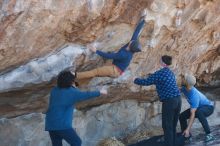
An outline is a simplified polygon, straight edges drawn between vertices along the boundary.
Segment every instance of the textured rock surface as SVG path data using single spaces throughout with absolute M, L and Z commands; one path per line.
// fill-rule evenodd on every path
M 194 132 L 194 135 L 192 139 L 193 141 L 192 143 L 185 145 L 188 146 L 204 146 L 208 145 L 213 146 L 219 146 L 220 140 L 219 135 L 220 137 L 220 126 L 215 126 L 211 127 L 211 128 L 213 136 L 217 137 L 216 138 L 216 140 L 207 144 L 205 142 L 204 144 L 204 139 L 205 135 L 202 133 L 202 129 L 198 130 L 197 129 L 195 134 Z
M 130 0 L 112 0 L 108 1 L 102 0 L 91 0 L 73 1 L 69 0 L 61 1 L 37 1 L 33 0 L 27 1 L 23 1 L 10 0 L 0 2 L 1 11 L 0 20 L 1 20 L 0 33 L 0 86 L 1 116 L 7 117 L 27 113 L 30 111 L 45 111 L 45 105 L 49 90 L 49 84 L 54 86 L 53 79 L 60 70 L 71 67 L 78 70 L 87 70 L 105 63 L 106 62 L 94 55 L 85 58 L 80 54 L 85 51 L 85 46 L 89 43 L 93 43 L 100 49 L 107 51 L 111 51 L 116 50 L 130 39 L 133 29 L 139 17 L 140 12 L 146 7 L 148 14 L 146 26 L 141 37 L 141 42 L 143 46 L 143 52 L 136 54 L 134 59 L 127 72 L 120 78 L 114 81 L 110 80 L 95 79 L 89 86 L 98 88 L 97 82 L 100 85 L 110 83 L 110 100 L 97 99 L 91 102 L 82 104 L 79 108 L 90 107 L 129 98 L 145 100 L 149 98 L 144 95 L 134 96 L 133 91 L 141 91 L 138 87 L 132 84 L 131 78 L 136 75 L 143 75 L 151 73 L 159 68 L 159 57 L 164 54 L 169 54 L 174 56 L 174 61 L 173 68 L 177 75 L 190 69 L 196 75 L 201 86 L 212 86 L 219 87 L 220 45 L 220 30 L 219 28 L 220 18 L 218 14 L 220 2 L 217 0 L 210 1 L 202 0 L 189 1 L 165 0 L 167 1 L 152 0 L 146 1 L 140 0 L 136 1 Z M 34 105 L 32 109 L 24 105 L 29 105 L 34 102 L 40 103 Z M 151 99 L 151 87 L 145 89 L 150 93 L 146 93 Z M 119 91 L 125 91 L 123 96 L 115 96 Z M 17 98 L 23 104 L 15 102 Z M 71 43 L 72 48 L 66 46 Z
M 75 114 L 74 127 L 80 136 L 83 141 L 83 146 L 94 146 L 99 144 L 102 145 L 104 144 L 112 146 L 123 145 L 115 139 L 107 139 L 111 137 L 115 137 L 120 140 L 125 144 L 130 144 L 144 139 L 149 138 L 149 136 L 162 134 L 161 123 L 161 102 L 147 103 L 141 103 L 134 100 L 126 100 L 124 101 L 116 102 L 112 104 L 106 104 L 92 109 L 86 112 L 80 111 L 76 111 Z M 51 145 L 48 133 L 44 131 L 44 114 L 34 113 L 10 119 L 2 118 L 0 121 L 0 139 L 1 143 L 0 146 L 4 146 L 9 144 L 11 146 L 47 146 Z M 220 109 L 220 103 L 217 101 L 215 111 L 213 115 L 208 118 L 209 124 L 212 125 L 220 125 L 220 121 L 212 119 L 219 119 Z M 192 134 L 196 136 L 203 135 L 204 132 L 200 130 L 194 130 L 197 128 L 201 128 L 201 124 L 197 121 L 193 126 Z M 183 106 L 182 110 L 184 110 L 189 106 L 184 99 L 183 101 Z
M 44 115 L 40 114 L 31 114 L 23 116 L 16 118 L 10 119 L 1 119 L 0 123 L 0 127 L 1 133 L 0 131 L 1 146 L 7 146 L 5 145 L 16 146 L 41 146 L 50 145 L 49 136 L 45 131 L 44 133 Z
M 136 54 L 127 71 L 120 77 L 116 79 L 104 78 L 96 78 L 92 80 L 87 88 L 92 89 L 99 89 L 102 85 L 106 85 L 109 90 L 109 97 L 101 97 L 78 104 L 77 108 L 83 110 L 77 113 L 78 117 L 75 120 L 78 131 L 81 137 L 85 138 L 85 143 L 92 136 L 93 143 L 97 143 L 101 139 L 115 136 L 118 138 L 124 137 L 132 131 L 135 133 L 133 137 L 128 135 L 126 142 L 128 143 L 136 140 L 135 136 L 156 134 L 151 132 L 150 126 L 160 126 L 160 108 L 154 88 L 155 87 L 139 87 L 133 84 L 131 79 L 135 76 L 144 76 L 159 69 L 159 61 L 160 56 L 165 54 L 172 55 L 174 59 L 172 68 L 177 76 L 189 70 L 195 74 L 198 82 L 197 84 L 210 97 L 215 100 L 219 100 L 220 90 L 220 0 L 165 0 L 163 1 L 157 0 L 47 0 L 4 0 L 0 2 L 0 118 L 10 118 L 25 114 L 36 112 L 45 112 L 51 87 L 55 85 L 55 78 L 58 72 L 66 68 L 77 69 L 78 71 L 87 70 L 99 66 L 108 62 L 95 55 L 84 56 L 86 45 L 91 43 L 96 45 L 98 49 L 106 51 L 115 51 L 130 39 L 132 33 L 141 11 L 146 8 L 148 13 L 147 22 L 140 39 L 143 46 L 143 51 Z M 12 144 L 19 143 L 26 145 L 48 145 L 48 138 L 43 131 L 43 115 L 32 115 L 27 117 L 29 123 L 26 123 L 26 116 L 10 119 L 1 120 L 1 128 L 0 137 L 7 145 L 10 140 Z M 29 132 L 34 131 L 38 124 L 42 130 L 36 131 L 38 139 L 44 143 L 38 143 L 33 137 L 28 137 Z M 213 116 L 210 121 L 213 125 L 219 124 L 219 111 Z M 15 136 L 7 141 L 5 139 L 9 132 L 5 127 L 9 128 Z M 108 121 L 107 130 L 103 129 L 99 129 L 106 120 Z M 89 129 L 85 128 L 87 124 L 93 124 L 94 129 L 88 133 Z M 113 128 L 119 125 L 120 131 L 115 132 Z M 26 128 L 27 132 L 19 125 L 31 126 Z M 126 103 L 125 99 L 132 100 Z M 136 115 L 129 107 L 132 107 Z M 111 116 L 115 121 L 111 121 Z M 101 122 L 97 121 L 96 116 Z M 86 122 L 77 122 L 77 120 Z M 138 131 L 141 129 L 145 131 Z M 96 130 L 101 132 L 94 132 Z
M 4 70 L 20 64 L 27 62 L 31 59 L 38 57 L 55 50 L 63 45 L 67 42 L 66 40 L 77 43 L 84 43 L 93 41 L 97 36 L 101 34 L 103 30 L 110 20 L 113 22 L 118 18 L 124 16 L 121 14 L 127 14 L 123 20 L 129 22 L 128 18 L 135 18 L 139 12 L 134 9 L 142 9 L 147 6 L 150 2 L 139 1 L 139 3 L 132 1 L 126 2 L 123 0 L 118 1 L 114 0 L 107 1 L 103 0 L 84 0 L 80 1 L 76 0 L 67 0 L 55 1 L 51 0 L 41 1 L 29 0 L 31 1 L 19 0 L 10 0 L 0 2 L 1 12 L 1 59 L 0 70 Z M 134 22 L 136 19 L 132 19 Z M 130 14 L 126 13 L 129 11 Z
M 115 138 L 114 137 L 109 139 L 104 140 L 99 143 L 99 146 L 126 146 L 124 144 L 119 141 Z
M 195 129 L 193 130 L 198 132 L 196 134 L 192 136 L 192 141 L 189 143 L 185 144 L 185 146 L 215 146 L 219 146 L 220 141 L 219 136 L 220 138 L 220 127 L 218 126 L 213 126 L 211 127 L 210 127 L 212 131 L 213 136 L 216 138 L 214 141 L 211 141 L 207 143 L 204 142 L 205 136 L 204 134 L 200 134 L 202 133 L 202 129 Z M 150 138 L 148 138 L 140 142 L 130 145 L 129 146 L 160 146 L 164 146 L 164 144 L 163 142 L 159 142 L 163 135 L 158 135 Z M 183 145 L 184 142 L 183 141 L 181 133 L 178 133 L 177 137 L 178 137 L 177 143 L 179 143 L 176 145 Z
M 8 117 L 26 113 L 30 111 L 45 111 L 45 105 L 50 86 L 54 85 L 53 80 L 60 70 L 71 67 L 74 70 L 87 70 L 105 63 L 106 62 L 94 55 L 85 58 L 80 54 L 85 51 L 85 46 L 89 43 L 94 43 L 100 49 L 108 51 L 116 50 L 130 39 L 134 27 L 139 17 L 140 12 L 146 7 L 148 14 L 146 26 L 141 37 L 141 42 L 143 46 L 143 52 L 136 54 L 127 72 L 120 78 L 113 81 L 109 80 L 96 79 L 89 85 L 98 89 L 98 85 L 110 84 L 110 100 L 97 99 L 91 102 L 81 104 L 79 108 L 90 107 L 129 98 L 144 100 L 152 98 L 151 87 L 145 89 L 149 92 L 139 96 L 134 96 L 134 91 L 139 92 L 141 89 L 131 83 L 132 77 L 138 75 L 145 75 L 151 73 L 159 68 L 159 57 L 164 54 L 169 54 L 174 56 L 174 61 L 173 68 L 177 75 L 188 70 L 196 74 L 201 87 L 202 85 L 219 87 L 220 45 L 220 30 L 219 28 L 220 18 L 218 14 L 220 2 L 216 0 L 210 1 L 201 0 L 187 1 L 168 0 L 164 1 L 155 0 L 145 1 L 140 0 L 136 1 L 114 0 L 106 1 L 102 0 L 74 1 L 67 0 L 63 1 L 54 1 L 50 0 L 44 1 L 22 1 L 10 0 L 0 2 L 1 11 L 0 42 L 0 86 L 1 116 Z M 31 105 L 33 101 L 39 103 L 30 108 L 24 105 Z M 119 91 L 125 91 L 123 96 L 116 96 Z M 13 102 L 17 99 L 23 102 Z M 72 43 L 71 47 L 65 47 Z

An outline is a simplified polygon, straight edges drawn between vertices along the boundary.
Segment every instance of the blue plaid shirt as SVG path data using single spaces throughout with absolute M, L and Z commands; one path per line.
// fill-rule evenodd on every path
M 136 78 L 134 81 L 135 84 L 146 86 L 153 85 L 153 84 L 156 85 L 156 89 L 159 97 L 161 101 L 165 99 L 172 98 L 180 96 L 180 92 L 177 85 L 174 73 L 167 67 L 165 67 L 157 71 L 153 74 L 151 74 L 148 78 L 144 79 Z

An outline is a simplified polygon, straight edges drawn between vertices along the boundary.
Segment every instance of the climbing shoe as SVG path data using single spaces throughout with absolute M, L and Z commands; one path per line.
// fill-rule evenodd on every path
M 141 13 L 141 18 L 144 18 L 144 20 L 147 15 L 147 10 L 145 8 Z
M 205 138 L 205 142 L 208 143 L 206 142 L 210 142 L 216 139 L 215 138 L 211 133 L 209 134 L 207 134 Z

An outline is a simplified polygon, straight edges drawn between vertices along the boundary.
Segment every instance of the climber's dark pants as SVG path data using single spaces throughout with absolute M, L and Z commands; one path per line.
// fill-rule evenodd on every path
M 137 25 L 132 36 L 131 40 L 138 40 L 142 31 L 145 24 L 145 20 L 143 19 L 141 19 Z
M 67 129 L 65 130 L 61 130 L 49 131 L 49 134 L 52 142 L 52 146 L 62 146 L 62 141 L 63 139 L 72 146 L 81 146 L 81 140 L 80 138 L 75 131 L 76 130 L 71 129 Z
M 144 19 L 140 19 L 140 20 L 137 25 L 135 29 L 131 39 L 129 43 L 125 44 L 122 48 L 121 46 L 121 49 L 124 48 L 126 49 L 131 41 L 135 41 L 139 39 L 140 35 L 141 34 L 143 29 L 145 25 L 145 20 Z
M 176 140 L 176 128 L 179 116 L 179 115 L 181 108 L 181 99 L 180 97 L 176 97 L 174 98 L 166 99 L 162 101 L 162 125 L 164 133 L 165 145 L 166 146 L 175 146 Z
M 202 106 L 198 108 L 197 109 L 195 113 L 195 117 L 198 118 L 198 119 L 202 125 L 204 129 L 206 134 L 209 134 L 210 132 L 210 130 L 207 119 L 205 118 L 209 116 L 213 113 L 214 109 L 214 107 L 212 106 Z M 190 109 L 189 109 L 185 110 L 185 111 L 181 113 L 179 118 L 182 132 L 187 128 L 187 119 L 189 119 L 191 114 Z

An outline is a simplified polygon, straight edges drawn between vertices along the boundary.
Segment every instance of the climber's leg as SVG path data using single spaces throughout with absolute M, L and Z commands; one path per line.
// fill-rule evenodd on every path
M 131 41 L 136 40 L 138 40 L 143 29 L 145 25 L 145 21 L 143 16 L 138 23 L 132 36 Z
M 111 65 L 109 66 L 105 66 L 101 67 L 88 71 L 82 72 L 78 72 L 76 73 L 77 77 L 77 79 L 80 79 L 78 80 L 87 78 L 100 77 L 117 77 L 121 74 L 120 73 L 115 66 Z
M 89 71 L 75 73 L 77 74 L 77 79 L 80 85 L 86 84 L 94 77 L 116 77 L 120 76 L 120 73 L 118 69 L 113 65 L 108 65 L 110 66 L 105 66 L 94 69 Z

